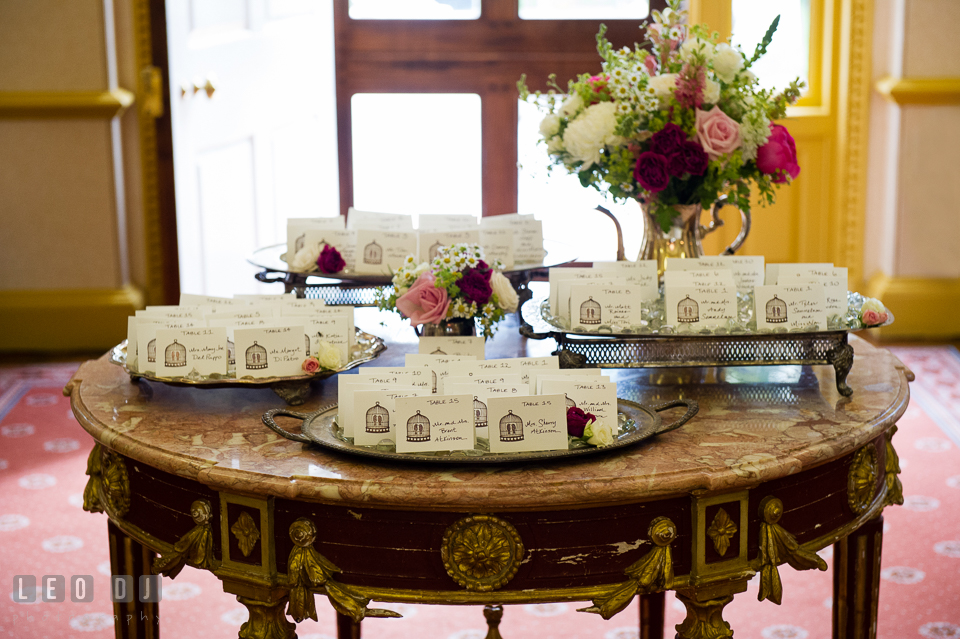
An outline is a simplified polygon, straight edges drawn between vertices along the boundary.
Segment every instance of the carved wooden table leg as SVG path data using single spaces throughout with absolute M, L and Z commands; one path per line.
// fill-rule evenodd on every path
M 883 528 L 883 518 L 881 516 L 868 522 L 852 534 L 838 542 L 834 546 L 833 638 L 838 639 L 875 639 L 877 627 L 877 613 Z
M 677 592 L 677 597 L 686 607 L 686 617 L 682 623 L 676 626 L 678 639 L 722 639 L 733 637 L 733 632 L 729 624 L 722 619 L 722 612 L 724 607 L 734 599 L 731 595 L 701 602 L 691 598 Z
M 238 596 L 238 601 L 246 607 L 249 613 L 249 619 L 241 627 L 239 634 L 239 639 L 296 639 L 296 625 L 288 620 L 285 613 L 288 599 L 285 597 L 275 602 L 265 602 Z
M 361 626 L 360 622 L 354 622 L 352 618 L 336 612 L 337 626 L 337 639 L 360 639 L 361 635 Z
M 665 592 L 661 591 L 653 594 L 639 596 L 639 639 L 663 639 L 664 633 L 665 611 Z
M 483 613 L 488 625 L 488 631 L 485 639 L 502 639 L 501 635 L 498 628 L 503 616 L 503 609 L 502 605 L 485 605 Z
M 108 520 L 108 532 L 111 561 L 111 570 L 113 575 L 130 575 L 134 578 L 133 589 L 133 601 L 126 603 L 113 603 L 117 639 L 134 638 L 156 639 L 159 635 L 158 603 L 143 603 L 139 601 L 139 576 L 152 574 L 150 568 L 156 554 L 129 537 Z

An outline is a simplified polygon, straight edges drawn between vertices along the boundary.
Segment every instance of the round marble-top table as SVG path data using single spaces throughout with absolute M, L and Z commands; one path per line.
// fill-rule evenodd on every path
M 911 375 L 891 353 L 854 338 L 856 360 L 848 381 L 855 391 L 849 399 L 838 394 L 831 366 L 624 370 L 614 372 L 621 397 L 651 404 L 681 397 L 699 400 L 700 412 L 686 426 L 630 448 L 585 458 L 534 464 L 475 467 L 375 462 L 311 448 L 279 437 L 264 426 L 260 416 L 279 402 L 269 390 L 179 388 L 143 381 L 136 383 L 105 358 L 83 364 L 67 387 L 76 417 L 98 443 L 89 457 L 84 509 L 108 513 L 113 574 L 176 574 L 185 564 L 211 570 L 251 612 L 239 637 L 294 637 L 296 621 L 314 615 L 314 598 L 327 599 L 338 611 L 340 637 L 358 637 L 363 616 L 388 615 L 369 601 L 480 604 L 586 601 L 585 610 L 608 618 L 641 596 L 641 637 L 662 636 L 662 591 L 674 589 L 688 610 L 678 637 L 730 637 L 721 610 L 755 573 L 761 573 L 760 597 L 779 603 L 783 595 L 777 566 L 825 570 L 815 551 L 835 543 L 834 637 L 873 637 L 875 629 L 883 507 L 902 500 L 892 436 L 908 402 Z M 123 636 L 149 637 L 159 630 L 156 603 L 117 603 L 117 614 L 140 619 Z M 318 383 L 305 413 L 336 401 L 337 377 Z M 516 335 L 499 336 L 487 350 L 525 355 L 534 347 Z M 414 344 L 398 344 L 377 365 L 393 364 Z M 500 608 L 487 607 L 493 637 Z

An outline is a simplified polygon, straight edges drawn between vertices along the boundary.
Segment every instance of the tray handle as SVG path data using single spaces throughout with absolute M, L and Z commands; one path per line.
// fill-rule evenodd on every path
M 658 413 L 672 408 L 684 406 L 688 409 L 677 421 L 667 424 L 657 431 L 657 435 L 674 430 L 685 424 L 699 412 L 699 406 L 697 400 L 687 399 L 676 399 L 650 407 Z
M 297 434 L 286 431 L 277 424 L 274 418 L 280 416 L 292 417 L 301 420 L 301 427 L 306 420 L 316 413 L 303 413 L 294 411 L 284 408 L 277 408 L 269 410 L 262 415 L 262 422 L 269 428 L 278 434 L 285 438 L 296 442 L 310 444 L 312 440 L 301 434 Z

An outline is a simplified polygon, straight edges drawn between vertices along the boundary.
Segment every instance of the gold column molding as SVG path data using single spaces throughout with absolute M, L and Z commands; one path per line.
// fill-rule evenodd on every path
M 0 118 L 100 118 L 109 119 L 120 115 L 135 102 L 135 94 L 125 89 L 117 88 L 109 91 L 66 91 L 44 92 L 0 92 Z
M 887 76 L 878 80 L 875 85 L 876 90 L 887 99 L 899 105 L 921 105 L 932 106 L 960 104 L 960 78 L 956 77 L 908 78 L 902 78 Z

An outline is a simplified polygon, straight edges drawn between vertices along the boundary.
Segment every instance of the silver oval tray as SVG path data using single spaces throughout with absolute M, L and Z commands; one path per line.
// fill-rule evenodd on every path
M 651 407 L 627 400 L 618 399 L 618 407 L 620 428 L 612 444 L 604 447 L 596 447 L 583 444 L 565 450 L 512 453 L 493 453 L 478 448 L 470 451 L 440 452 L 433 454 L 401 453 L 380 447 L 358 446 L 343 436 L 341 427 L 336 423 L 337 405 L 333 404 L 312 413 L 300 413 L 283 408 L 269 410 L 261 417 L 264 424 L 275 432 L 290 440 L 352 455 L 388 461 L 457 464 L 488 464 L 550 460 L 583 456 L 616 450 L 631 446 L 652 437 L 678 428 L 695 416 L 699 409 L 697 401 L 685 399 L 674 400 Z M 278 416 L 292 417 L 300 420 L 300 434 L 289 432 L 275 423 Z M 686 412 L 678 420 L 665 424 L 658 413 L 674 407 L 686 407 Z

